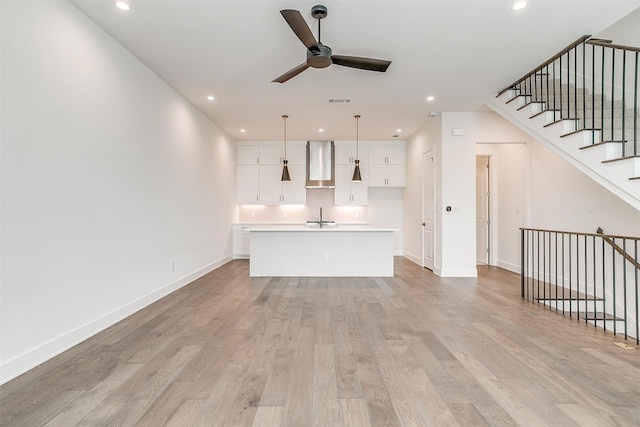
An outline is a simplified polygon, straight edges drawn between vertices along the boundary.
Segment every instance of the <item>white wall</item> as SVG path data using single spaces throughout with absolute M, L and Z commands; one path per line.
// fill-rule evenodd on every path
M 1 379 L 2 383 L 62 351 L 231 259 L 231 225 L 234 215 L 235 149 L 233 140 L 74 7 L 65 1 L 2 2 L 1 30 L 2 48 L 1 196 L 2 200 L 1 231 Z
M 615 44 L 639 47 L 640 45 L 640 32 L 638 29 L 640 26 L 640 7 L 634 11 L 598 34 L 597 37 L 612 40 Z
M 428 118 L 422 129 L 411 137 L 407 142 L 407 184 L 404 192 L 403 213 L 403 255 L 416 263 L 422 265 L 422 239 L 423 229 L 421 225 L 423 221 L 422 204 L 422 156 L 430 149 L 434 149 L 436 176 L 441 168 L 438 152 L 440 148 L 442 121 L 438 116 Z M 438 175 L 434 184 L 437 199 L 440 193 L 440 179 Z M 434 261 L 435 268 L 440 269 L 441 265 L 439 254 L 436 250 Z M 440 220 L 436 218 L 435 230 L 436 240 L 440 233 Z M 440 205 L 436 205 L 436 210 L 440 210 Z
M 436 255 L 434 272 L 442 276 L 476 276 L 475 221 L 475 160 L 477 143 L 521 143 L 527 141 L 529 137 L 495 113 L 486 112 L 474 113 L 443 113 L 437 117 L 430 117 L 423 128 L 407 141 L 408 176 L 421 177 L 422 155 L 433 144 L 436 152 L 436 239 L 435 247 Z M 422 216 L 421 182 L 415 177 L 412 184 L 405 189 L 404 216 L 404 235 L 405 253 L 410 259 L 421 258 L 421 222 L 415 221 Z M 452 129 L 462 129 L 463 136 L 453 136 Z M 511 247 L 511 243 L 503 242 L 504 247 Z M 446 211 L 446 206 L 451 206 L 451 212 Z
M 570 165 L 541 144 L 534 141 L 526 145 L 526 166 L 529 171 L 526 184 L 528 188 L 528 209 L 527 226 L 537 228 L 591 233 L 601 226 L 606 233 L 636 237 L 640 236 L 640 212 Z

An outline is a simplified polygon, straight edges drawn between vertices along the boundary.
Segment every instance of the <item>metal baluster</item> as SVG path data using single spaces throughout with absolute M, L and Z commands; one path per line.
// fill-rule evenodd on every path
M 525 263 L 525 230 L 521 228 L 521 297 L 524 298 L 525 296 L 525 270 L 526 272 Z
M 543 299 L 544 300 L 546 305 L 547 297 L 546 293 L 547 287 L 546 263 L 547 254 L 546 256 L 546 236 L 547 232 L 543 230 L 543 241 L 542 245 L 543 261 Z
M 605 84 L 604 79 L 605 81 L 605 49 L 602 45 L 602 59 L 601 64 L 602 62 L 601 79 L 601 114 L 600 137 L 601 143 L 604 139 L 604 112 Z
M 582 103 L 583 110 L 582 123 L 582 129 L 586 129 L 587 124 L 586 121 L 587 120 L 586 115 L 586 44 L 584 41 L 582 44 Z
M 579 242 L 579 236 L 580 235 L 576 234 L 576 280 L 577 294 L 576 292 L 577 300 L 577 318 L 579 321 L 580 317 L 580 285 L 579 280 L 580 275 L 579 262 L 580 255 Z
M 640 269 L 636 268 L 635 271 L 635 310 L 636 326 L 635 330 L 636 338 L 636 345 L 640 345 L 640 332 L 639 299 L 640 299 L 638 294 L 639 286 L 639 275 Z M 638 239 L 635 239 L 634 244 L 634 259 L 637 266 L 639 260 L 638 253 Z M 637 53 L 636 56 L 637 59 Z
M 565 313 L 565 272 L 566 268 L 565 267 L 565 234 L 563 231 L 562 236 L 562 310 L 563 316 Z
M 626 93 L 626 50 L 622 50 L 623 55 L 622 62 L 622 107 L 621 111 L 622 119 L 622 131 L 621 135 L 622 147 L 622 157 L 625 157 L 626 149 L 625 128 L 626 104 L 625 105 L 626 96 L 625 91 Z M 626 330 L 626 319 L 625 321 L 625 332 Z M 626 311 L 625 313 L 625 320 L 626 318 Z M 626 331 L 625 333 L 625 339 L 626 337 Z
M 554 248 L 556 263 L 556 271 L 555 290 L 554 294 L 556 299 L 556 313 L 558 310 L 558 233 L 556 232 L 557 233 L 553 233 L 555 238 L 555 250 Z
M 560 119 L 564 119 L 563 110 L 563 91 L 562 70 L 562 59 L 563 55 L 560 55 L 559 60 L 559 93 L 560 115 Z
M 606 313 L 606 276 L 605 245 L 605 241 L 604 237 L 601 237 L 602 243 L 602 274 L 603 292 L 602 296 L 603 300 L 603 309 Z M 607 324 L 605 319 L 603 322 L 603 327 L 606 332 L 607 329 Z
M 571 234 L 568 234 L 568 248 L 569 254 L 568 252 L 569 264 L 569 302 L 570 300 L 569 309 L 569 316 L 572 317 L 572 300 L 573 302 L 572 293 L 572 266 L 571 239 Z
M 540 295 L 540 291 L 539 293 L 540 287 L 540 232 L 538 231 L 536 232 L 537 238 L 536 254 L 537 256 L 537 288 L 535 297 L 537 302 L 539 303 L 540 301 L 539 297 Z
M 556 60 L 554 60 L 553 63 L 552 71 L 553 75 L 552 81 L 553 91 L 553 120 L 555 123 L 556 119 L 556 112 L 557 114 L 556 108 L 557 110 L 556 103 L 556 97 L 557 99 L 556 92 Z M 636 58 L 637 60 L 637 55 L 636 54 Z
M 639 151 L 640 141 L 638 141 L 638 124 L 637 120 L 638 114 L 638 74 L 639 52 L 635 51 L 635 63 L 634 86 L 634 134 L 633 155 L 638 157 Z M 636 329 L 636 335 L 640 335 L 640 334 Z M 636 299 L 638 297 L 636 293 Z
M 612 298 L 613 300 L 613 316 L 614 320 L 613 325 L 613 334 L 616 335 L 617 333 L 617 323 L 615 320 L 617 316 L 616 313 L 616 304 L 617 306 L 616 287 L 617 289 L 616 280 L 615 255 L 616 251 L 614 250 L 615 246 L 615 237 L 611 237 L 612 245 L 612 266 L 613 288 Z
M 593 309 L 595 314 L 597 311 L 597 305 L 596 301 L 597 297 L 597 265 L 596 242 L 596 236 L 592 234 L 592 243 L 593 265 Z M 594 327 L 597 327 L 597 316 L 594 316 Z M 604 258 L 603 261 L 604 263 Z
M 612 72 L 611 81 L 611 137 L 611 141 L 615 141 L 614 134 L 614 127 L 615 109 L 614 105 L 615 101 L 615 59 L 616 49 L 612 47 L 612 65 L 611 74 Z
M 588 319 L 587 312 L 588 314 L 588 308 L 587 310 L 588 304 L 588 262 L 587 253 L 588 255 L 587 249 L 588 245 L 587 244 L 587 236 L 585 233 L 584 238 L 584 278 L 585 282 L 584 286 L 585 292 L 585 306 L 584 315 L 585 323 Z
M 628 336 L 627 318 L 628 316 L 627 303 L 627 254 L 626 247 L 627 239 L 623 238 L 622 252 L 623 252 L 622 256 L 623 270 L 623 306 L 624 312 L 623 316 L 624 324 L 624 334 L 626 340 Z
M 592 92 L 591 96 L 592 100 L 591 111 L 592 115 L 591 126 L 592 131 L 591 134 L 591 143 L 595 145 L 595 79 L 596 81 L 595 74 L 595 56 L 596 54 L 595 45 L 592 45 L 592 88 L 591 92 Z
M 578 98 L 577 93 L 578 89 L 577 84 L 577 74 L 578 70 L 577 65 L 577 54 L 578 50 L 575 46 L 573 50 L 574 52 L 574 115 L 577 120 L 578 118 Z M 576 129 L 579 129 L 579 126 L 576 126 Z
M 549 68 L 548 63 L 545 67 L 545 76 L 546 92 L 546 96 L 545 103 L 543 109 L 545 111 L 549 109 Z

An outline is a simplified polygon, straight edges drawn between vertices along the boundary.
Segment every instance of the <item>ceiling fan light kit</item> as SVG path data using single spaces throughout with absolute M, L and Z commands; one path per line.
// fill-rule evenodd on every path
M 385 72 L 391 63 L 390 61 L 372 58 L 338 55 L 333 55 L 332 48 L 321 43 L 321 20 L 327 16 L 327 8 L 322 5 L 317 5 L 312 7 L 311 12 L 311 16 L 318 21 L 318 37 L 317 42 L 306 22 L 298 10 L 286 9 L 280 11 L 283 17 L 297 36 L 307 49 L 305 62 L 290 70 L 273 80 L 273 82 L 283 83 L 296 76 L 310 67 L 315 68 L 325 68 L 332 64 L 372 71 Z

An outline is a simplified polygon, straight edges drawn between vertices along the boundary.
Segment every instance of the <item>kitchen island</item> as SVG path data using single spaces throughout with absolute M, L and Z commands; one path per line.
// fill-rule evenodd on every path
M 275 276 L 330 277 L 392 277 L 394 272 L 393 265 L 393 235 L 394 229 L 363 226 L 326 226 L 322 227 L 292 226 L 265 226 L 261 227 L 249 227 L 250 237 L 250 277 Z

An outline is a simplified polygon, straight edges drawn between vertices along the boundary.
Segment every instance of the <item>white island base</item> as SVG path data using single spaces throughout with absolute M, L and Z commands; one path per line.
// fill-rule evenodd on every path
M 327 277 L 392 277 L 394 273 L 393 260 L 393 229 L 345 226 L 317 228 L 301 227 L 263 227 L 249 228 L 250 236 L 250 277 L 276 276 Z

